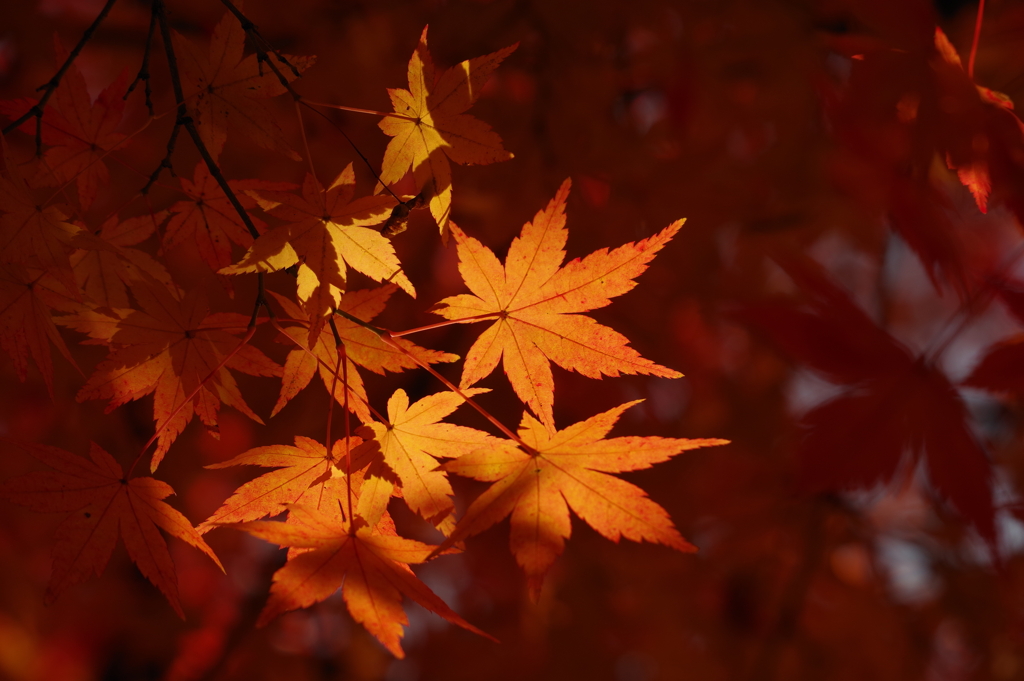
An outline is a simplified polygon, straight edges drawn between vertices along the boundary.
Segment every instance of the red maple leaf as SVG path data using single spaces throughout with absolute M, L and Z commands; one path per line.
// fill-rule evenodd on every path
M 75 180 L 82 209 L 87 210 L 95 199 L 99 188 L 109 183 L 109 171 L 103 158 L 109 151 L 126 146 L 127 135 L 117 132 L 126 105 L 123 96 L 126 90 L 129 72 L 127 68 L 92 101 L 84 79 L 77 65 L 74 61 L 63 77 L 50 102 L 43 110 L 41 140 L 48 148 L 43 155 L 41 167 L 30 179 L 39 185 L 62 185 Z M 36 105 L 36 99 L 21 99 L 0 102 L 0 112 L 15 120 Z M 55 54 L 57 63 L 62 64 L 69 54 L 55 35 Z M 21 126 L 27 132 L 34 132 L 32 120 Z
M 804 434 L 796 452 L 801 484 L 810 491 L 839 491 L 892 482 L 900 473 L 911 474 L 919 461 L 923 461 L 936 492 L 951 503 L 990 543 L 995 540 L 990 463 L 968 424 L 966 407 L 951 382 L 928 356 L 917 356 L 876 324 L 810 261 L 787 261 L 781 264 L 803 294 L 803 307 L 789 302 L 764 303 L 744 308 L 740 317 L 766 334 L 780 349 L 835 383 L 847 386 L 841 395 L 809 411 L 800 421 Z
M 51 602 L 65 589 L 88 578 L 91 573 L 100 574 L 106 566 L 119 536 L 123 539 L 128 554 L 146 577 L 161 590 L 179 615 L 184 618 L 178 596 L 176 572 L 165 542 L 159 531 L 164 530 L 204 552 L 223 570 L 220 561 L 188 520 L 163 500 L 175 492 L 168 484 L 150 477 L 126 477 L 122 467 L 111 455 L 95 444 L 91 444 L 89 460 L 55 447 L 18 443 L 20 447 L 55 471 L 32 473 L 12 479 L 0 486 L 0 495 L 38 511 L 72 513 L 56 530 L 56 543 L 53 550 L 53 570 L 47 590 L 46 601 Z

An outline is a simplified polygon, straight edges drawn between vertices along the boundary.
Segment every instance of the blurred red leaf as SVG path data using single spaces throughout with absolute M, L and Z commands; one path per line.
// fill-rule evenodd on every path
M 801 292 L 802 306 L 789 302 L 764 303 L 744 308 L 739 317 L 766 334 L 784 352 L 835 383 L 847 386 L 843 394 L 811 410 L 801 418 L 803 437 L 796 452 L 800 483 L 813 492 L 848 490 L 893 482 L 898 474 L 912 475 L 918 461 L 923 459 L 935 491 L 954 506 L 992 544 L 995 540 L 990 463 L 971 429 L 966 406 L 944 373 L 926 356 L 916 357 L 901 343 L 879 327 L 810 261 L 787 260 L 781 263 Z

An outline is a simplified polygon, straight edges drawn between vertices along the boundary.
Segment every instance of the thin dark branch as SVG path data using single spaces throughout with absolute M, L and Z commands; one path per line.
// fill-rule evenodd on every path
M 341 316 L 349 321 L 370 331 L 379 336 L 384 336 L 387 332 L 383 329 L 375 326 L 356 317 L 341 309 L 333 308 L 334 314 Z M 334 329 L 334 325 L 332 320 L 332 329 Z
M 171 160 L 181 126 L 180 117 L 176 120 L 167 144 L 165 156 L 160 162 L 150 176 L 145 186 L 141 189 L 141 193 L 145 195 L 157 181 L 162 171 L 166 168 L 172 177 L 176 177 Z
M 44 106 L 60 84 L 63 77 L 98 27 L 106 17 L 117 0 L 108 0 L 91 25 L 86 29 L 78 43 L 72 50 L 63 64 L 49 81 L 36 89 L 44 92 L 37 103 L 24 114 L 4 127 L 1 132 L 5 135 L 14 130 L 31 118 L 36 117 L 36 137 L 37 156 L 41 154 L 41 131 Z
M 227 9 L 236 17 L 256 51 L 257 59 L 259 64 L 266 63 L 270 64 L 268 53 L 272 53 L 276 57 L 290 69 L 296 78 L 300 77 L 300 73 L 296 67 L 289 62 L 285 56 L 275 49 L 263 38 L 255 24 L 250 20 L 229 0 L 221 0 Z M 278 77 L 284 85 L 288 87 L 287 81 L 278 73 Z
M 149 67 L 149 59 L 157 20 L 155 3 L 152 8 L 149 27 L 147 34 L 142 62 L 137 76 L 129 86 L 123 98 L 126 100 L 136 87 L 141 80 L 144 84 L 145 102 L 150 115 L 154 116 L 154 110 L 152 102 L 152 94 Z
M 243 206 L 229 185 L 202 139 L 193 120 L 188 114 L 176 58 L 171 39 L 170 29 L 165 13 L 163 0 L 154 0 L 154 7 L 164 43 L 172 85 L 177 106 L 177 117 L 175 123 L 175 133 L 178 127 L 182 127 L 188 132 L 210 172 L 240 217 L 253 239 L 259 238 L 260 234 Z
M 260 272 L 257 275 L 257 295 L 253 311 L 248 328 L 253 328 L 256 326 L 259 312 L 262 306 L 267 308 L 268 315 L 272 320 L 276 315 L 268 303 L 266 299 L 265 278 L 264 273 Z
M 336 347 L 343 347 L 343 342 L 337 327 L 334 317 L 333 316 L 328 319 L 329 325 L 331 330 L 335 341 Z M 336 310 L 334 311 L 337 313 L 340 311 Z

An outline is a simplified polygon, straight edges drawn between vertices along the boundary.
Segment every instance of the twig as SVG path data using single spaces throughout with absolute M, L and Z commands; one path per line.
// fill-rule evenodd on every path
M 91 38 L 95 30 L 106 17 L 117 0 L 108 0 L 91 25 L 86 29 L 78 43 L 72 50 L 63 64 L 51 79 L 36 90 L 43 90 L 43 94 L 37 103 L 21 116 L 3 128 L 2 134 L 6 135 L 33 117 L 36 118 L 35 138 L 36 142 L 36 155 L 41 156 L 42 146 L 41 135 L 43 108 L 49 99 L 56 90 L 65 74 L 79 54 L 84 46 Z
M 270 319 L 274 318 L 275 313 L 266 300 L 265 277 L 263 272 L 257 272 L 257 295 L 252 315 L 248 327 L 250 329 L 254 328 L 258 322 L 258 313 L 262 306 L 266 308 Z
M 248 214 L 227 182 L 202 139 L 194 122 L 188 114 L 169 27 L 164 9 L 164 0 L 154 0 L 154 8 L 164 44 L 177 108 L 177 117 L 174 130 L 168 145 L 168 157 L 164 160 L 168 162 L 179 127 L 183 127 L 189 134 L 207 166 L 210 173 L 215 179 L 238 214 L 252 237 L 256 240 L 260 235 Z
M 263 38 L 255 24 L 250 20 L 229 0 L 222 0 L 223 4 L 237 19 L 255 49 L 258 63 L 266 62 L 270 64 L 268 52 L 275 56 L 290 69 L 297 79 L 301 75 L 297 68 L 289 62 L 285 56 L 275 49 Z
M 144 82 L 145 102 L 151 117 L 155 114 L 152 102 L 152 94 L 149 69 L 149 60 L 151 48 L 157 20 L 155 2 L 151 10 L 151 14 L 144 51 L 143 57 L 139 72 L 124 94 L 123 99 L 126 100 L 140 81 Z

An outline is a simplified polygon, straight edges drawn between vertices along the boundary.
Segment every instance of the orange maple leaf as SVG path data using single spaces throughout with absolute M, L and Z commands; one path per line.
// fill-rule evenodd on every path
M 413 511 L 431 522 L 438 523 L 450 514 L 453 508 L 452 489 L 444 472 L 438 469 L 437 457 L 457 457 L 483 447 L 494 447 L 503 441 L 482 431 L 463 426 L 439 422 L 464 402 L 464 398 L 453 391 L 430 395 L 410 405 L 408 394 L 399 388 L 388 401 L 388 423 L 373 422 L 359 431 L 365 437 L 372 433 L 381 450 L 384 463 L 398 476 L 404 500 Z M 467 389 L 463 394 L 470 396 L 487 391 L 482 389 Z
M 507 376 L 518 396 L 553 430 L 553 378 L 549 362 L 596 379 L 602 375 L 645 374 L 674 378 L 683 375 L 645 359 L 627 345 L 628 338 L 586 316 L 575 313 L 610 305 L 610 298 L 629 292 L 649 262 L 683 225 L 679 220 L 652 237 L 611 250 L 603 249 L 561 267 L 567 235 L 564 212 L 571 181 L 565 181 L 552 201 L 526 225 L 510 247 L 504 268 L 490 249 L 451 225 L 458 247 L 460 274 L 474 295 L 463 294 L 441 300 L 432 311 L 448 319 L 468 323 L 495 316 L 497 321 L 478 338 L 466 356 L 461 382 L 463 389 L 488 376 L 502 359 Z
M 9 265 L 0 269 L 0 346 L 11 356 L 17 376 L 23 382 L 27 375 L 29 355 L 34 359 L 52 397 L 53 391 L 53 372 L 49 343 L 53 344 L 74 368 L 78 368 L 56 327 L 51 313 L 52 309 L 68 312 L 78 309 L 80 305 L 68 293 L 62 283 L 46 273 L 38 270 L 30 270 L 17 265 Z
M 170 485 L 150 477 L 126 478 L 122 467 L 111 455 L 95 444 L 90 445 L 90 461 L 54 446 L 16 443 L 22 449 L 57 472 L 37 472 L 15 478 L 0 485 L 0 494 L 15 502 L 43 512 L 72 512 L 57 529 L 53 557 L 53 569 L 46 595 L 47 603 L 51 602 L 67 588 L 86 579 L 93 573 L 99 576 L 106 567 L 119 535 L 123 540 L 128 553 L 145 577 L 161 590 L 177 613 L 184 618 L 178 595 L 176 571 L 160 528 L 205 553 L 224 571 L 220 561 L 185 516 L 161 500 L 174 493 Z
M 312 175 L 307 174 L 300 196 L 283 192 L 259 192 L 262 209 L 288 223 L 261 236 L 240 262 L 219 271 L 223 274 L 276 271 L 299 263 L 297 283 L 299 301 L 317 322 L 310 327 L 309 338 L 311 346 L 322 328 L 323 316 L 340 303 L 341 295 L 347 288 L 347 268 L 351 267 L 377 281 L 392 281 L 414 297 L 416 292 L 402 269 L 391 242 L 370 226 L 385 221 L 395 201 L 392 197 L 372 196 L 352 200 L 355 184 L 355 176 L 351 162 L 325 191 Z
M 110 150 L 127 146 L 127 136 L 116 131 L 121 122 L 125 106 L 124 95 L 128 80 L 128 70 L 124 69 L 116 80 L 101 92 L 93 102 L 77 64 L 73 62 L 65 73 L 49 105 L 45 107 L 42 119 L 41 141 L 49 147 L 43 155 L 40 168 L 30 179 L 38 185 L 62 185 L 75 180 L 82 209 L 87 210 L 95 199 L 99 188 L 109 183 L 109 171 L 103 159 Z M 0 102 L 0 112 L 13 119 L 18 118 L 38 103 L 36 99 L 25 99 Z M 55 35 L 55 57 L 58 64 L 64 63 L 69 53 Z M 26 132 L 34 134 L 34 123 L 31 119 L 20 128 Z
M 360 437 L 336 441 L 330 456 L 323 444 L 304 436 L 295 436 L 295 445 L 271 445 L 251 449 L 229 460 L 209 465 L 205 468 L 217 469 L 241 465 L 252 465 L 278 468 L 244 484 L 213 514 L 196 528 L 203 534 L 218 525 L 255 520 L 284 511 L 289 504 L 305 503 L 319 506 L 319 498 L 310 500 L 311 488 L 330 479 L 337 463 L 345 456 L 346 446 L 352 451 L 363 442 Z
M 385 151 L 380 178 L 383 184 L 390 185 L 398 182 L 411 168 L 417 192 L 428 188 L 430 210 L 442 233 L 447 234 L 452 198 L 450 160 L 460 164 L 487 164 L 511 159 L 513 155 L 502 147 L 501 138 L 486 124 L 464 113 L 478 98 L 487 80 L 503 59 L 518 47 L 518 43 L 488 55 L 464 61 L 438 76 L 427 47 L 427 30 L 426 26 L 408 65 L 409 89 L 388 89 L 396 115 L 387 116 L 378 124 L 384 133 L 393 137 Z
M 640 401 L 624 404 L 554 433 L 525 411 L 518 433 L 526 448 L 506 440 L 499 445 L 473 451 L 443 465 L 443 470 L 494 484 L 471 504 L 450 536 L 434 552 L 441 552 L 456 542 L 483 531 L 511 514 L 511 550 L 526 573 L 532 598 L 538 599 L 544 576 L 561 552 L 571 532 L 569 508 L 601 535 L 617 543 L 621 537 L 658 543 L 686 552 L 697 550 L 677 532 L 666 511 L 648 498 L 642 488 L 607 474 L 645 469 L 686 450 L 729 443 L 720 439 L 686 439 L 651 437 L 624 437 L 604 439 L 624 411 Z
M 348 362 L 347 377 L 349 394 L 348 407 L 364 422 L 370 422 L 367 396 L 357 365 L 381 375 L 386 371 L 397 372 L 417 367 L 414 357 L 425 363 L 452 362 L 458 359 L 457 355 L 424 348 L 404 339 L 394 339 L 408 354 L 402 352 L 384 343 L 376 333 L 341 316 L 335 316 L 335 327 L 342 342 Z M 280 396 L 270 416 L 275 415 L 309 383 L 315 373 L 319 374 L 329 393 L 332 389 L 339 404 L 345 404 L 345 374 L 339 360 L 336 342 L 332 331 L 321 324 L 321 331 L 310 351 L 300 347 L 291 351 L 285 361 Z M 347 292 L 342 296 L 338 309 L 358 319 L 368 322 L 382 312 L 388 300 L 397 287 L 391 283 L 382 287 Z M 271 292 L 281 305 L 286 315 L 294 319 L 305 319 L 306 315 L 291 300 Z M 309 327 L 283 324 L 284 331 L 298 345 L 305 346 Z
M 167 217 L 167 210 L 152 214 L 146 214 L 121 221 L 115 214 L 105 221 L 90 248 L 78 250 L 71 254 L 70 260 L 78 286 L 95 306 L 115 308 L 127 308 L 130 304 L 127 291 L 127 287 L 143 281 L 148 276 L 169 287 L 173 285 L 171 277 L 162 263 L 143 251 L 131 247 L 147 239 Z
M 237 19 L 226 12 L 214 29 L 209 47 L 205 48 L 175 33 L 175 45 L 189 111 L 196 123 L 201 138 L 213 157 L 218 159 L 228 136 L 229 128 L 248 137 L 264 148 L 279 151 L 296 160 L 302 158 L 292 150 L 266 102 L 270 98 L 283 94 L 286 90 L 270 66 L 258 64 L 255 55 L 243 56 L 246 35 Z M 296 77 L 291 67 L 301 72 L 315 64 L 315 56 L 286 56 L 288 65 L 272 54 L 270 58 L 283 76 L 290 82 Z
M 276 544 L 306 550 L 291 554 L 287 563 L 274 574 L 270 597 L 256 624 L 262 627 L 281 613 L 325 600 L 340 588 L 350 614 L 398 658 L 404 657 L 400 642 L 407 619 L 400 603 L 403 595 L 450 622 L 488 638 L 492 638 L 460 617 L 414 575 L 407 565 L 424 562 L 434 547 L 417 541 L 383 533 L 374 533 L 364 525 L 355 530 L 340 516 L 300 506 L 290 506 L 288 522 L 258 521 L 237 525 L 239 529 Z
M 154 415 L 157 431 L 157 445 L 150 467 L 154 472 L 169 448 L 196 412 L 213 435 L 217 435 L 217 413 L 223 401 L 262 425 L 262 421 L 245 402 L 228 368 L 259 376 L 281 376 L 281 368 L 252 345 L 241 344 L 236 335 L 245 331 L 249 319 L 231 312 L 210 314 L 205 294 L 195 289 L 179 301 L 161 284 L 153 282 L 134 286 L 131 290 L 140 306 L 140 310 L 116 310 L 109 314 L 95 311 L 61 317 L 58 323 L 73 327 L 97 340 L 107 341 L 112 347 L 110 355 L 99 365 L 78 394 L 77 399 L 110 399 L 107 411 L 154 392 Z
M 170 206 L 171 217 L 166 226 L 163 241 L 165 248 L 173 248 L 187 242 L 190 248 L 198 248 L 199 255 L 215 271 L 231 265 L 231 242 L 247 248 L 253 243 L 253 239 L 239 215 L 204 162 L 200 161 L 195 168 L 193 181 L 180 177 L 181 189 L 189 197 Z M 294 188 L 292 184 L 255 180 L 230 180 L 229 184 L 242 206 L 248 210 L 256 207 L 256 200 L 244 192 L 254 190 L 286 190 Z M 249 216 L 259 231 L 265 231 L 266 224 L 254 216 Z

